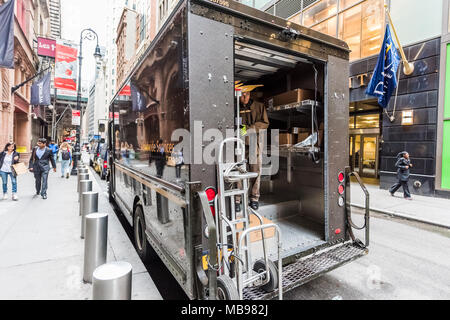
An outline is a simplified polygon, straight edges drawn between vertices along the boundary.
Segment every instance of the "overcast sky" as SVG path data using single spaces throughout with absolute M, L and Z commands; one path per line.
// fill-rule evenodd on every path
M 68 40 L 74 41 L 79 46 L 81 31 L 86 28 L 91 28 L 98 34 L 100 46 L 106 46 L 106 18 L 108 0 L 61 0 L 62 12 L 61 20 L 62 28 L 62 38 Z M 82 80 L 85 81 L 87 80 L 92 81 L 95 73 L 95 60 L 93 56 L 95 51 L 96 41 L 83 40 L 83 51 Z

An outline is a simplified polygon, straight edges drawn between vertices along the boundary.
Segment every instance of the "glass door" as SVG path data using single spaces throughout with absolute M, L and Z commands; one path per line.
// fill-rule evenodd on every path
M 360 174 L 362 177 L 373 178 L 377 178 L 378 174 L 378 136 L 362 136 L 362 146 L 360 164 Z

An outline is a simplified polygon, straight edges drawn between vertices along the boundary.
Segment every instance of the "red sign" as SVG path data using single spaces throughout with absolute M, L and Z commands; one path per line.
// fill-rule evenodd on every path
M 66 43 L 62 41 L 58 41 L 56 45 L 55 68 L 55 88 L 60 89 L 75 91 L 77 90 L 77 55 L 78 51 L 77 48 L 73 47 Z
M 81 123 L 81 111 L 77 110 L 72 110 L 72 125 L 77 126 L 79 126 Z
M 130 85 L 127 85 L 120 91 L 119 96 L 131 96 L 131 89 Z
M 119 123 L 120 125 L 120 114 L 119 112 L 115 112 L 114 115 L 114 124 L 118 125 Z M 110 112 L 109 117 L 110 121 L 111 120 L 113 119 L 113 114 L 114 113 Z
M 56 44 L 56 40 L 38 37 L 38 52 L 37 52 L 39 56 L 43 56 L 55 58 Z

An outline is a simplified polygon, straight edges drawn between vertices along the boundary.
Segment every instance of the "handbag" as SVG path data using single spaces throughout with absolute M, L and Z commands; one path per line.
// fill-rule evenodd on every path
M 14 176 L 16 177 L 20 175 L 23 175 L 28 173 L 28 169 L 23 162 L 16 164 L 11 166 L 11 170 L 12 170 Z

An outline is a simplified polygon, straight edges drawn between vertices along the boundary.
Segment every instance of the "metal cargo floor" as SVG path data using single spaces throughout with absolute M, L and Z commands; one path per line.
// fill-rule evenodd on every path
M 282 234 L 282 254 L 283 259 L 290 256 L 303 252 L 326 243 L 323 239 L 324 227 L 319 224 L 300 216 L 293 216 L 272 221 L 280 227 Z M 252 260 L 254 261 L 263 258 L 262 241 L 252 243 Z M 267 240 L 268 249 L 270 260 L 277 261 L 276 239 L 273 237 Z
M 357 247 L 350 243 L 348 243 L 343 245 L 337 246 L 330 249 L 324 250 L 312 256 L 307 257 L 287 266 L 283 268 L 283 292 L 286 292 L 313 280 L 324 274 L 337 268 L 338 267 L 355 260 L 367 254 L 368 250 Z M 278 290 L 271 293 L 265 293 L 262 289 L 254 287 L 244 288 L 244 300 L 267 300 L 275 298 L 278 294 Z

